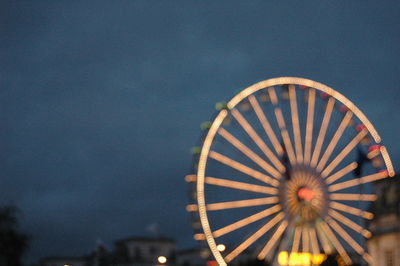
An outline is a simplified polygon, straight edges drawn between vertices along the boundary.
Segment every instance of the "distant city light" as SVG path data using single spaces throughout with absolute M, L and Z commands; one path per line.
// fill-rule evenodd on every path
M 226 250 L 226 246 L 223 244 L 218 244 L 217 247 L 218 251 L 222 252 Z
M 161 264 L 165 264 L 167 262 L 167 258 L 164 256 L 159 256 L 158 258 L 158 262 Z

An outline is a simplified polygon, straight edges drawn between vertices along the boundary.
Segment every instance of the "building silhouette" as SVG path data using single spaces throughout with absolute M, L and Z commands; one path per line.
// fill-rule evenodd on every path
M 400 265 L 400 180 L 400 176 L 396 176 L 375 182 L 375 186 L 378 199 L 372 205 L 372 211 L 375 215 L 374 219 L 369 223 L 369 228 L 373 235 L 367 242 L 369 252 L 373 258 L 374 262 L 371 266 L 396 266 Z

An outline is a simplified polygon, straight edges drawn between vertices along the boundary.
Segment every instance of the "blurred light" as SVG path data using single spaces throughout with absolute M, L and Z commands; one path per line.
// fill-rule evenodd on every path
M 186 211 L 191 212 L 197 211 L 198 210 L 198 206 L 195 204 L 191 204 L 186 206 Z
M 197 176 L 195 175 L 188 175 L 185 177 L 185 181 L 188 182 L 196 182 L 197 180 Z
M 266 102 L 270 101 L 270 98 L 268 94 L 264 93 L 260 95 L 260 98 L 262 102 Z
M 340 112 L 344 112 L 342 113 L 349 111 L 350 109 L 345 105 L 340 106 L 340 110 L 339 108 Z
M 207 130 L 211 127 L 212 123 L 208 121 L 204 122 L 200 125 L 200 126 L 202 130 Z
M 326 259 L 326 255 L 324 254 L 318 254 L 304 253 L 291 252 L 290 255 L 285 251 L 283 251 L 278 254 L 278 263 L 283 266 L 283 265 L 287 266 L 288 265 L 300 265 L 304 266 L 311 265 L 319 265 Z
M 223 244 L 218 244 L 217 247 L 218 251 L 222 252 L 226 250 L 226 246 Z
M 359 124 L 356 126 L 356 130 L 359 132 L 367 128 L 366 127 L 364 124 Z
M 192 147 L 191 150 L 191 154 L 195 154 L 193 155 L 197 154 L 200 154 L 201 150 L 201 148 L 197 146 L 196 147 Z
M 308 188 L 300 188 L 297 193 L 299 198 L 303 200 L 310 201 L 313 199 L 314 195 L 314 194 L 313 190 L 312 190 Z
M 326 92 L 321 92 L 320 95 L 321 98 L 326 99 L 331 96 L 330 95 L 330 94 Z
M 239 106 L 239 108 L 243 111 L 249 111 L 251 107 L 251 106 L 248 101 L 244 101 L 246 102 L 242 102 Z
M 195 240 L 200 241 L 205 240 L 205 235 L 200 233 L 196 234 L 195 233 L 194 238 Z
M 157 260 L 158 260 L 159 263 L 163 264 L 167 262 L 167 258 L 164 256 L 159 256 Z
M 227 107 L 227 106 L 226 102 L 217 102 L 215 105 L 215 109 L 218 111 L 223 110 L 221 109 L 226 109 Z

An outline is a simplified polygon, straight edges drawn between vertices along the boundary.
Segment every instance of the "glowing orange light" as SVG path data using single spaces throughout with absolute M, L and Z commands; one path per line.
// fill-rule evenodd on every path
M 312 190 L 308 188 L 304 187 L 305 188 L 300 188 L 297 193 L 297 194 L 299 198 L 307 201 L 311 201 L 314 197 L 314 193 L 313 190 Z

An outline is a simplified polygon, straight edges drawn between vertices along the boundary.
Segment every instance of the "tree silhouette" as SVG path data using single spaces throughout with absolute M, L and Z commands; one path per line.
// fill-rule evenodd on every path
M 0 207 L 0 266 L 22 266 L 21 258 L 28 248 L 29 244 L 29 237 L 25 234 L 19 231 L 17 215 L 18 211 L 16 207 L 7 206 L 5 207 Z

